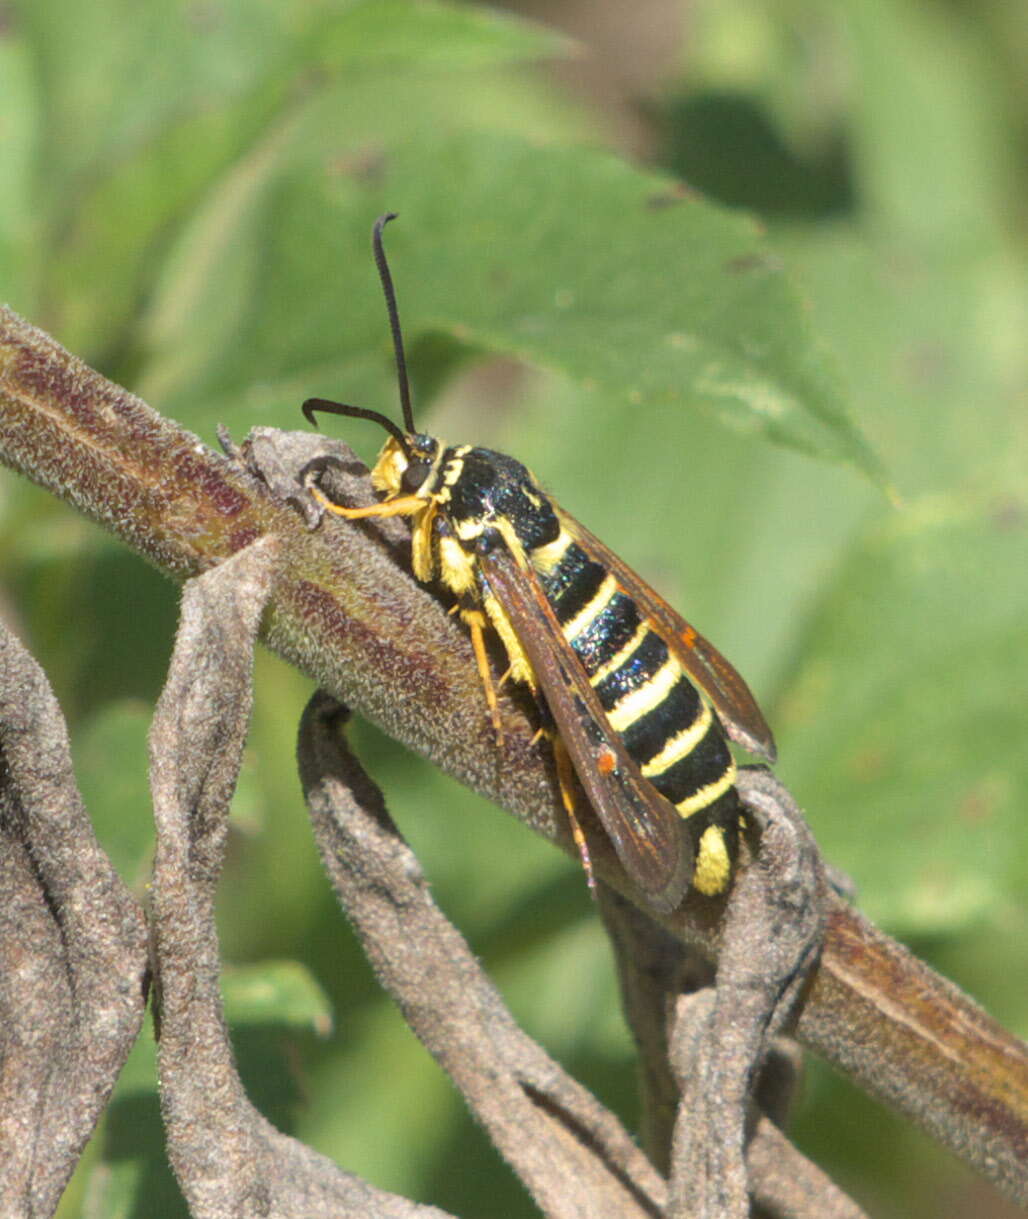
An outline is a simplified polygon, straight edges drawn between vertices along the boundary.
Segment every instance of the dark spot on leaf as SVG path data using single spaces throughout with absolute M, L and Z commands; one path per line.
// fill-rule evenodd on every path
M 723 268 L 730 273 L 737 274 L 760 270 L 768 272 L 780 272 L 783 268 L 783 262 L 776 257 L 762 253 L 751 252 L 726 261 Z
M 682 181 L 671 186 L 667 190 L 650 195 L 646 200 L 646 206 L 652 210 L 662 210 L 686 202 L 694 201 L 700 197 L 698 193 Z
M 995 528 L 1002 532 L 1012 532 L 1023 528 L 1028 517 L 1024 503 L 1012 497 L 1008 497 L 997 502 L 990 508 L 989 517 Z
M 376 143 L 342 153 L 330 160 L 327 166 L 329 176 L 349 178 L 367 185 L 373 185 L 381 182 L 385 175 L 388 162 L 383 146 Z

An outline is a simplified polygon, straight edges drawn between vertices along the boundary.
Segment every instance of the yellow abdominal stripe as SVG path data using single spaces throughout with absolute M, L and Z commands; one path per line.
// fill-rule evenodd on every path
M 545 576 L 552 574 L 566 553 L 573 540 L 567 530 L 562 527 L 556 539 L 537 547 L 531 551 L 531 562 L 536 571 Z
M 575 617 L 562 626 L 563 634 L 569 642 L 574 639 L 592 624 L 618 591 L 617 581 L 613 574 L 608 572 L 591 601 L 581 609 Z
M 689 755 L 696 747 L 706 734 L 712 722 L 713 714 L 708 704 L 703 700 L 699 713 L 693 723 L 671 738 L 665 745 L 659 754 L 641 767 L 641 772 L 646 778 L 651 779 L 664 773 L 679 761 Z
M 678 681 L 681 675 L 681 669 L 675 660 L 669 656 L 659 670 L 643 685 L 623 696 L 608 713 L 607 718 L 614 731 L 622 733 L 649 711 L 653 710 L 661 704 Z
M 725 771 L 718 779 L 703 787 L 675 806 L 680 815 L 683 819 L 704 810 L 736 783 L 737 771 L 734 759 L 731 759 Z
M 650 632 L 650 627 L 646 621 L 642 621 L 629 641 L 608 661 L 598 669 L 589 679 L 593 687 L 597 686 L 613 673 L 620 669 L 639 647 Z

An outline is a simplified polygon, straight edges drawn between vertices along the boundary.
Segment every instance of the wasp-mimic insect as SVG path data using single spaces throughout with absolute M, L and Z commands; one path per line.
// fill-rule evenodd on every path
M 412 568 L 418 581 L 439 583 L 454 594 L 470 636 L 496 732 L 501 733 L 495 688 L 485 646 L 485 628 L 493 627 L 508 654 L 510 679 L 526 684 L 547 710 L 562 794 L 584 862 L 590 869 L 585 839 L 575 815 L 573 770 L 630 876 L 659 911 L 674 910 L 690 883 L 704 895 L 719 895 L 729 883 L 743 813 L 734 786 L 736 769 L 727 738 L 772 762 L 776 754 L 772 735 L 746 684 L 732 666 L 616 555 L 554 502 L 525 467 L 508 455 L 469 445 L 450 446 L 415 429 L 394 288 L 381 240 L 388 213 L 373 226 L 373 250 L 387 303 L 398 376 L 404 428 L 378 412 L 315 398 L 301 408 L 312 424 L 318 411 L 373 420 L 390 433 L 371 475 L 384 501 L 365 508 L 346 508 L 332 502 L 312 481 L 329 459 L 315 459 L 304 471 L 312 492 L 325 509 L 346 518 L 405 516 L 412 517 Z

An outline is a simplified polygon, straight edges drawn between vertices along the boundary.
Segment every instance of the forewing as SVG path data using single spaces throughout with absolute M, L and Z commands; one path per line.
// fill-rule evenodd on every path
M 622 560 L 579 522 L 561 508 L 560 515 L 567 531 L 609 569 L 623 589 L 636 603 L 640 610 L 674 654 L 684 671 L 694 679 L 708 697 L 728 736 L 748 751 L 771 762 L 775 761 L 777 753 L 772 733 L 747 684 L 731 664 Z
M 694 847 L 676 810 L 642 777 L 619 737 L 611 729 L 578 658 L 568 644 L 533 570 L 521 566 L 504 546 L 479 557 L 480 578 L 504 608 L 536 676 L 579 779 L 630 877 L 646 892 L 655 908 L 667 912 L 678 906 L 691 879 Z

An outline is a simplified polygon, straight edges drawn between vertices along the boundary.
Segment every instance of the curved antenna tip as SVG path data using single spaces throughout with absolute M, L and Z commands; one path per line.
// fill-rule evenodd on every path
M 405 453 L 410 457 L 410 450 L 405 433 L 391 420 L 379 412 L 369 409 L 319 398 L 309 398 L 302 404 L 302 411 L 306 418 L 316 427 L 315 412 L 322 412 L 373 421 L 383 428 L 396 439 Z

